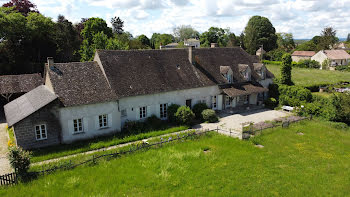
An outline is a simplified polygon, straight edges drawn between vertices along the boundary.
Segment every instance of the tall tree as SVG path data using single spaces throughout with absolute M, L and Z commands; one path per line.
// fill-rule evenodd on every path
M 257 49 L 262 45 L 263 45 L 264 50 L 269 51 L 274 49 L 277 48 L 277 38 L 276 31 L 269 19 L 264 17 L 258 16 L 254 16 L 249 19 L 247 26 L 245 27 L 244 34 L 245 32 L 244 44 L 247 49 L 247 52 L 251 54 L 255 54 Z
M 348 33 L 347 38 L 347 40 L 345 41 L 350 42 L 350 33 Z
M 57 21 L 55 25 L 55 40 L 57 45 L 56 56 L 55 61 L 60 62 L 62 62 L 79 61 L 80 59 L 78 51 L 80 47 L 82 41 L 77 30 L 70 21 L 67 20 L 64 16 L 60 15 L 59 14 Z
M 117 34 L 121 34 L 125 31 L 123 29 L 124 25 L 124 21 L 123 21 L 118 17 L 114 17 L 111 19 L 111 23 L 113 28 L 113 32 Z
M 235 37 L 237 36 L 233 33 L 230 33 L 228 36 L 228 40 L 227 47 L 229 47 L 240 46 L 240 42 L 239 37 Z
M 3 4 L 3 7 L 14 7 L 15 11 L 16 10 L 25 16 L 29 15 L 28 14 L 28 13 L 33 12 L 39 13 L 39 12 L 36 7 L 37 6 L 28 0 L 10 0 L 10 2 Z
M 198 39 L 199 37 L 199 32 L 197 31 L 189 25 L 180 25 L 182 26 L 175 27 L 173 30 L 173 34 L 175 38 L 175 41 L 180 42 L 180 41 L 184 41 L 186 39 L 194 38 Z
M 284 54 L 282 58 L 281 75 L 281 84 L 290 85 L 292 85 L 292 78 L 291 74 L 292 68 L 291 62 L 292 64 L 292 59 L 290 54 L 286 53 L 287 54 Z
M 165 34 L 153 33 L 152 37 L 151 38 L 151 44 L 153 49 L 159 49 L 160 45 L 166 45 L 170 43 L 174 42 L 175 39 L 174 39 L 173 35 L 169 34 Z
M 228 35 L 230 34 L 229 30 L 216 27 L 210 27 L 207 32 L 202 33 L 201 37 L 200 38 L 201 45 L 205 47 L 209 47 L 211 43 L 216 43 L 221 47 L 226 47 L 229 39 Z
M 142 45 L 147 46 L 151 47 L 149 46 L 151 46 L 150 41 L 150 39 L 145 35 L 143 34 L 139 36 L 138 35 L 137 40 L 139 40 L 140 41 Z
M 277 35 L 277 42 L 278 48 L 285 50 L 287 52 L 289 52 L 295 48 L 295 43 L 293 38 L 293 34 L 291 33 L 279 33 L 275 34 Z
M 336 44 L 339 40 L 336 36 L 336 30 L 331 27 L 326 27 L 321 33 L 321 37 L 319 45 L 320 45 L 320 48 L 324 50 L 332 48 L 334 44 Z

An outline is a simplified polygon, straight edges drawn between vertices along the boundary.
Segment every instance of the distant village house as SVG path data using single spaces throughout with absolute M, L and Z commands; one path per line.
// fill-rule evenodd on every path
M 311 60 L 314 60 L 318 62 L 322 65 L 326 60 L 329 62 L 327 66 L 328 66 L 330 70 L 335 70 L 336 67 L 340 65 L 347 65 L 349 64 L 350 56 L 345 50 L 321 50 L 312 57 Z M 322 70 L 322 67 L 321 68 Z
M 310 60 L 312 56 L 314 56 L 316 53 L 313 51 L 294 51 L 291 56 L 292 57 L 292 61 L 297 62 L 299 62 L 301 60 Z

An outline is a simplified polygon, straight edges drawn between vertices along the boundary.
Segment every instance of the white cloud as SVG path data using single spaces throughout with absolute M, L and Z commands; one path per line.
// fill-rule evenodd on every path
M 214 26 L 225 28 L 229 28 L 236 34 L 240 34 L 244 29 L 250 17 L 256 15 L 264 16 L 269 18 L 278 32 L 288 32 L 293 33 L 295 38 L 310 38 L 315 35 L 319 35 L 322 29 L 327 26 L 331 26 L 336 29 L 339 37 L 345 37 L 350 31 L 350 14 L 348 11 L 350 8 L 350 0 L 249 0 L 144 0 L 36 0 L 32 0 L 37 6 L 40 12 L 55 19 L 58 14 L 62 14 L 74 22 L 78 22 L 82 18 L 96 16 L 103 17 L 109 23 L 111 17 L 118 16 L 124 20 L 125 29 L 135 35 L 144 34 L 151 36 L 153 32 L 168 33 L 172 33 L 172 29 L 176 26 L 183 25 L 190 25 L 201 32 L 206 31 L 209 27 Z M 0 3 L 5 3 L 7 0 L 0 0 Z

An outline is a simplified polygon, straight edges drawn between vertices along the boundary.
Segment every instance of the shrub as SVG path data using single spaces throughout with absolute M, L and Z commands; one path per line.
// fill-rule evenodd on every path
M 336 67 L 336 70 L 341 71 L 350 71 L 350 66 L 346 65 L 340 65 Z
M 278 89 L 279 91 L 280 96 L 279 97 L 279 103 L 283 105 L 298 106 L 303 102 L 311 102 L 312 100 L 312 96 L 311 91 L 302 87 L 296 86 L 292 86 L 280 85 Z
M 28 170 L 30 166 L 30 152 L 26 151 L 19 147 L 13 146 L 9 148 L 9 152 L 7 156 L 9 160 L 11 166 L 19 176 L 21 178 L 22 178 L 26 177 Z
M 124 123 L 123 130 L 124 131 L 131 134 L 137 134 L 142 132 L 145 128 L 145 123 L 140 121 L 128 121 Z
M 292 82 L 291 70 L 292 72 L 292 59 L 290 54 L 284 54 L 282 58 L 281 75 L 281 84 L 290 85 L 294 84 Z
M 202 114 L 203 111 L 207 109 L 209 109 L 206 103 L 197 103 L 199 104 L 195 104 L 193 108 L 193 112 L 194 112 L 197 119 L 203 119 Z
M 181 106 L 181 108 L 180 106 L 175 114 L 176 119 L 179 124 L 181 124 L 190 125 L 195 117 L 195 115 L 192 111 L 188 106 Z
M 176 104 L 170 104 L 172 105 L 168 106 L 167 113 L 168 111 L 168 120 L 171 122 L 175 123 L 176 121 L 176 119 L 175 114 L 180 106 Z
M 277 107 L 278 103 L 276 99 L 271 97 L 269 98 L 265 101 L 266 108 L 267 107 L 271 109 L 275 109 L 273 108 Z
M 157 130 L 162 128 L 163 127 L 163 123 L 162 120 L 155 115 L 151 115 L 153 116 L 148 117 L 145 123 L 146 124 L 145 126 L 152 130 Z
M 202 112 L 202 116 L 204 120 L 209 122 L 212 123 L 217 122 L 218 120 L 218 118 L 214 110 L 210 109 L 207 109 Z

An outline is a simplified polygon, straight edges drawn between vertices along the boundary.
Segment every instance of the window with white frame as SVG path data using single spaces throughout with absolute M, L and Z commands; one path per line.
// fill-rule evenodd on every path
M 106 114 L 102 115 L 100 115 L 99 118 L 99 126 L 100 128 L 104 128 L 108 127 L 108 115 Z
M 121 117 L 126 117 L 127 115 L 127 111 L 128 110 L 124 109 L 122 110 L 121 111 Z
M 42 140 L 47 139 L 47 134 L 46 125 L 44 124 L 40 125 L 37 125 L 35 126 L 36 140 Z
M 163 118 L 167 118 L 167 104 L 160 104 L 160 118 L 165 119 Z
M 215 110 L 217 107 L 217 96 L 213 96 L 212 99 L 212 106 Z
M 79 133 L 83 132 L 83 123 L 82 119 L 74 119 L 73 122 L 74 133 Z
M 140 119 L 143 119 L 147 117 L 147 108 L 145 105 L 144 107 L 140 107 Z

